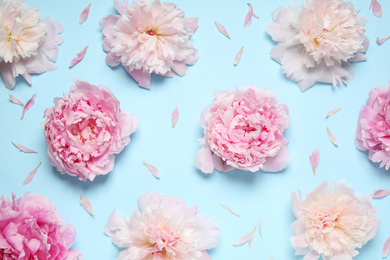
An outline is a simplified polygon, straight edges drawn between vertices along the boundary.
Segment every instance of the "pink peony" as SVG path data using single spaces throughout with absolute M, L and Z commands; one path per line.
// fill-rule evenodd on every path
M 237 91 L 214 91 L 215 98 L 211 106 L 204 109 L 201 115 L 201 124 L 204 130 L 205 137 L 201 140 L 202 149 L 195 155 L 194 160 L 196 167 L 205 173 L 212 173 L 215 167 L 218 171 L 228 171 L 235 168 L 254 172 L 260 170 L 273 172 L 283 170 L 288 164 L 290 160 L 289 154 L 287 148 L 288 141 L 284 136 L 283 132 L 288 126 L 290 121 L 288 107 L 277 103 L 277 97 L 271 90 L 257 87 L 253 85 L 243 87 L 237 87 Z
M 63 31 L 63 26 L 58 22 L 47 17 L 39 21 L 40 15 L 37 8 L 27 9 L 27 4 L 21 0 L 7 0 L 6 2 L 0 1 L 0 73 L 7 88 L 12 89 L 16 83 L 16 77 L 20 75 L 31 85 L 31 74 L 39 74 L 47 71 L 51 71 L 57 68 L 53 62 L 56 61 L 58 54 L 58 47 L 63 41 L 62 37 L 57 35 Z
M 390 167 L 390 80 L 386 86 L 378 87 L 371 90 L 366 105 L 361 107 L 360 114 L 356 131 L 356 136 L 355 143 L 357 148 L 362 151 L 369 150 L 369 158 L 371 161 L 380 163 L 380 167 L 386 166 L 385 167 L 387 171 Z
M 64 95 L 64 98 L 54 98 L 55 105 L 45 111 L 46 120 L 42 123 L 44 128 L 46 142 L 48 147 L 48 156 L 51 163 L 60 173 L 67 173 L 73 176 L 78 176 L 80 180 L 90 179 L 91 181 L 98 175 L 104 175 L 113 170 L 115 158 L 114 154 L 121 152 L 126 145 L 130 142 L 130 136 L 138 127 L 138 118 L 128 112 L 121 112 L 120 107 L 120 103 L 108 88 L 104 86 L 95 86 L 79 79 L 74 81 L 69 95 Z
M 379 227 L 380 221 L 375 215 L 376 210 L 371 204 L 371 197 L 363 194 L 355 195 L 353 189 L 350 185 L 346 185 L 344 181 L 332 181 L 329 188 L 327 182 L 323 182 L 313 191 L 306 194 L 306 200 L 302 200 L 301 191 L 298 196 L 295 192 L 291 192 L 292 208 L 294 215 L 298 219 L 291 224 L 294 235 L 290 238 L 292 246 L 296 251 L 295 255 L 305 255 L 304 260 L 318 260 L 321 255 L 324 260 L 353 260 L 351 259 L 359 253 L 354 249 L 360 248 L 370 240 L 375 237 Z
M 47 200 L 42 194 L 27 193 L 22 196 L 24 197 L 17 199 L 14 194 L 12 203 L 8 197 L 0 197 L 0 259 L 9 260 L 13 259 L 24 260 L 30 260 L 34 259 L 45 260 L 75 260 L 83 258 L 83 253 L 70 249 L 75 239 L 76 233 L 74 226 L 67 224 L 56 210 L 53 203 Z
M 121 3 L 120 0 L 114 0 L 114 5 L 120 15 L 109 15 L 104 17 L 100 22 L 100 26 L 103 27 L 103 49 L 107 52 L 106 63 L 111 67 L 119 65 L 120 62 L 127 71 L 141 87 L 150 89 L 151 72 L 166 77 L 173 77 L 175 71 L 180 76 L 186 75 L 187 71 L 186 64 L 193 65 L 198 59 L 198 52 L 189 40 L 198 27 L 198 18 L 184 18 L 184 12 L 172 3 L 162 3 L 158 0 L 153 1 L 149 0 L 134 1 L 133 4 L 128 4 L 126 0 Z
M 160 260 L 164 259 L 181 260 L 204 260 L 211 259 L 206 250 L 217 246 L 218 242 L 217 238 L 220 232 L 219 228 L 217 228 L 218 223 L 213 223 L 210 217 L 200 214 L 196 206 L 188 208 L 187 203 L 179 199 L 169 195 L 163 196 L 158 193 L 145 193 L 139 197 L 138 201 L 139 211 L 134 211 L 130 218 L 126 219 L 119 214 L 114 210 L 111 215 L 105 228 L 105 233 L 112 238 L 112 242 L 118 246 L 126 249 L 120 252 L 118 259 L 132 259 L 143 260 L 156 259 Z
M 303 92 L 317 82 L 331 83 L 335 86 L 342 82 L 345 83 L 353 78 L 354 74 L 353 66 L 349 62 L 357 62 L 367 60 L 364 54 L 368 47 L 369 41 L 364 35 L 366 18 L 358 15 L 355 11 L 352 3 L 341 0 L 307 0 L 301 5 L 296 1 L 291 2 L 289 8 L 281 7 L 272 13 L 272 17 L 275 22 L 267 24 L 267 32 L 277 44 L 270 52 L 272 58 L 282 65 L 284 73 L 287 79 L 296 81 Z

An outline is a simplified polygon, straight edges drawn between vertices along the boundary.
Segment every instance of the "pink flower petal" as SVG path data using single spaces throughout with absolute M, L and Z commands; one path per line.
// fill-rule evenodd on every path
M 34 105 L 36 96 L 38 95 L 36 94 L 34 94 L 26 103 L 24 107 L 23 112 L 21 118 L 22 120 L 24 116 L 27 111 Z
M 309 158 L 311 166 L 313 171 L 313 175 L 315 175 L 316 169 L 317 166 L 320 158 L 320 150 L 319 148 L 315 150 Z
M 381 45 L 382 44 L 390 38 L 390 36 L 388 36 L 388 37 L 380 39 L 378 36 L 376 40 L 379 45 Z
M 248 244 L 251 250 L 251 244 L 253 237 L 255 230 L 256 232 L 257 226 L 251 231 L 251 232 L 243 237 L 237 241 L 232 244 L 235 246 L 240 246 L 247 242 L 248 242 Z
M 343 108 L 339 107 L 337 108 L 335 108 L 329 111 L 326 115 L 326 117 L 330 117 L 332 115 L 336 113 Z
M 80 19 L 79 22 L 80 24 L 84 23 L 87 19 L 89 14 L 91 5 L 93 3 L 90 3 L 82 12 L 80 15 Z
M 86 53 L 86 51 L 88 47 L 88 45 L 86 45 L 84 49 L 80 52 L 76 54 L 77 56 L 76 58 L 72 59 L 72 60 L 69 65 L 69 69 L 70 68 L 79 63 L 84 57 Z
M 19 105 L 24 106 L 24 103 L 19 100 L 19 99 L 14 96 L 10 94 L 9 93 L 9 97 L 11 102 Z
M 262 215 L 259 222 L 259 226 L 258 229 L 262 240 L 263 242 L 263 237 L 261 231 L 262 223 L 263 219 L 263 215 Z
M 27 153 L 39 153 L 35 150 L 32 150 L 28 148 L 23 145 L 13 141 L 11 142 L 20 150 Z
M 381 6 L 377 0 L 371 0 L 371 3 L 369 8 L 373 7 L 372 8 L 373 14 L 378 17 L 381 18 L 382 16 L 382 10 Z
M 221 206 L 228 211 L 233 214 L 237 216 L 241 216 L 235 212 L 231 209 L 225 205 L 221 203 L 220 204 Z
M 338 144 L 337 140 L 334 135 L 330 132 L 329 128 L 327 128 L 327 130 L 328 136 L 331 142 L 336 146 L 338 146 Z
M 371 196 L 374 198 L 381 198 L 385 197 L 390 194 L 390 190 L 378 190 L 374 192 Z
M 32 170 L 24 181 L 23 184 L 24 185 L 25 185 L 31 182 L 32 179 L 34 178 L 35 174 L 40 166 L 41 164 L 41 162 L 40 162 L 37 167 Z
M 93 212 L 93 208 L 91 203 L 88 198 L 83 195 L 80 195 L 80 203 L 82 206 L 90 215 L 95 216 L 95 214 Z
M 245 18 L 244 25 L 244 27 L 246 27 L 250 25 L 252 21 L 252 17 L 254 17 L 258 19 L 259 17 L 255 14 L 254 14 L 252 5 L 249 3 L 248 2 L 249 8 L 249 10 Z
M 224 26 L 217 21 L 215 21 L 215 23 L 219 31 L 224 35 L 230 39 L 231 39 L 227 31 Z
M 243 45 L 242 47 L 236 55 L 234 61 L 234 65 L 236 66 L 240 60 L 242 56 L 243 50 Z
M 152 174 L 154 176 L 157 178 L 160 178 L 160 175 L 157 168 L 156 167 L 145 162 L 143 162 L 148 169 Z
M 382 258 L 386 258 L 389 255 L 390 251 L 390 235 L 385 242 L 384 247 L 383 245 L 382 256 L 381 254 Z
M 172 128 L 174 128 L 179 118 L 179 111 L 177 106 L 176 106 L 172 113 Z

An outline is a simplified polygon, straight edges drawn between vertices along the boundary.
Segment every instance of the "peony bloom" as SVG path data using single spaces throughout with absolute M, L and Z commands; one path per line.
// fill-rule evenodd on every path
M 287 79 L 296 81 L 303 92 L 317 82 L 331 83 L 335 86 L 342 82 L 346 82 L 353 79 L 354 71 L 350 62 L 357 62 L 367 60 L 364 54 L 368 47 L 369 40 L 364 36 L 366 18 L 357 15 L 352 4 L 343 0 L 307 0 L 301 5 L 296 1 L 291 2 L 289 8 L 281 7 L 272 13 L 272 17 L 275 22 L 267 24 L 267 32 L 277 44 L 270 52 L 272 58 L 282 65 L 284 73 Z
M 137 117 L 127 112 L 121 112 L 120 107 L 120 103 L 108 88 L 104 86 L 95 86 L 81 80 L 75 80 L 68 96 L 64 94 L 64 98 L 54 98 L 55 105 L 45 111 L 46 120 L 42 124 L 44 128 L 46 142 L 48 147 L 48 156 L 52 165 L 56 167 L 59 172 L 68 174 L 74 176 L 78 176 L 80 180 L 90 179 L 91 181 L 98 175 L 104 175 L 113 170 L 115 158 L 114 154 L 121 152 L 126 145 L 130 142 L 130 135 L 137 129 L 139 122 Z
M 360 248 L 370 240 L 375 237 L 381 220 L 374 215 L 376 210 L 371 204 L 371 197 L 363 194 L 355 195 L 353 189 L 350 185 L 346 185 L 344 181 L 333 181 L 328 188 L 328 182 L 323 182 L 313 191 L 306 194 L 306 199 L 302 200 L 300 190 L 297 195 L 295 192 L 291 192 L 292 208 L 293 212 L 297 220 L 292 223 L 291 227 L 294 233 L 290 240 L 293 247 L 296 251 L 295 255 L 305 255 L 304 260 L 318 260 L 321 255 L 323 260 L 353 260 L 351 259 L 359 253 L 354 249 Z
M 257 87 L 253 85 L 243 87 L 238 87 L 236 91 L 214 91 L 215 98 L 211 106 L 204 109 L 201 115 L 201 124 L 204 130 L 205 137 L 201 140 L 202 149 L 195 155 L 194 160 L 196 167 L 205 173 L 212 173 L 215 167 L 218 171 L 228 171 L 235 168 L 254 172 L 260 170 L 274 172 L 282 170 L 287 166 L 290 160 L 289 154 L 287 148 L 288 141 L 284 136 L 283 132 L 288 126 L 290 121 L 288 107 L 277 103 L 277 97 L 271 90 Z
M 15 85 L 17 76 L 21 75 L 31 85 L 31 74 L 39 74 L 47 71 L 51 71 L 57 68 L 53 62 L 56 61 L 58 54 L 58 46 L 63 42 L 63 38 L 57 34 L 63 32 L 63 26 L 58 22 L 47 17 L 40 20 L 39 8 L 32 8 L 27 11 L 27 4 L 21 0 L 7 0 L 6 2 L 0 1 L 0 73 L 7 88 L 12 89 Z
M 70 249 L 74 241 L 76 234 L 75 228 L 64 220 L 56 210 L 53 203 L 47 200 L 42 194 L 27 193 L 22 196 L 24 197 L 17 199 L 14 194 L 12 203 L 8 197 L 0 197 L 0 259 L 9 260 L 13 259 L 24 260 L 36 259 L 43 260 L 72 260 L 83 259 L 83 253 Z
M 166 77 L 173 77 L 175 71 L 180 76 L 186 75 L 187 71 L 186 64 L 193 65 L 198 59 L 198 52 L 189 40 L 198 27 L 198 18 L 184 18 L 184 12 L 172 3 L 162 3 L 158 0 L 153 1 L 149 0 L 144 0 L 134 1 L 133 4 L 128 4 L 127 0 L 122 3 L 118 0 L 114 0 L 114 5 L 120 15 L 109 15 L 103 18 L 100 22 L 100 26 L 103 27 L 103 49 L 107 52 L 106 63 L 111 67 L 119 65 L 120 62 L 127 71 L 141 87 L 150 89 L 151 72 Z
M 385 167 L 387 171 L 390 167 L 390 138 L 389 140 L 390 132 L 390 80 L 386 86 L 378 87 L 371 90 L 366 105 L 361 107 L 360 114 L 356 131 L 356 136 L 355 143 L 357 148 L 362 151 L 369 150 L 369 158 L 371 161 L 380 163 L 380 167 L 386 166 Z
M 187 203 L 179 199 L 169 195 L 163 196 L 158 193 L 145 193 L 138 198 L 139 211 L 134 211 L 130 218 L 126 219 L 120 215 L 114 210 L 109 219 L 105 228 L 105 233 L 112 238 L 112 242 L 118 246 L 126 249 L 120 252 L 118 259 L 133 259 L 142 260 L 161 259 L 184 260 L 202 260 L 211 259 L 206 250 L 217 246 L 218 242 L 217 238 L 220 232 L 219 228 L 217 228 L 218 223 L 213 223 L 210 217 L 200 214 L 196 206 L 188 208 Z

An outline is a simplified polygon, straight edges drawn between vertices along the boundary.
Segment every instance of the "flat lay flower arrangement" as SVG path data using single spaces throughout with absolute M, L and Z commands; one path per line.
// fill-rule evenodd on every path
M 0 86 L 1 129 L 0 148 L 0 259 L 194 259 L 273 259 L 338 260 L 387 258 L 390 251 L 389 215 L 390 173 L 390 78 L 389 3 L 381 0 L 254 1 L 151 1 L 55 1 L 7 0 L 0 3 Z

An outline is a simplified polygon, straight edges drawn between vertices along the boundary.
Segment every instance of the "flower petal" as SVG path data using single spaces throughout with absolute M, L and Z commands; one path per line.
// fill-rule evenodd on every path
M 36 96 L 38 95 L 36 94 L 34 94 L 26 103 L 24 107 L 23 112 L 21 118 L 22 120 L 24 116 L 27 111 L 34 105 Z
M 179 111 L 177 106 L 176 106 L 172 113 L 172 128 L 174 128 L 179 118 Z
M 95 214 L 93 212 L 93 208 L 91 203 L 88 198 L 83 195 L 80 195 L 80 203 L 82 206 L 90 215 L 95 216 Z
M 215 23 L 219 31 L 224 35 L 230 39 L 231 39 L 227 31 L 224 26 L 217 21 L 215 21 Z
M 142 163 L 148 168 L 148 169 L 152 174 L 154 176 L 157 178 L 160 178 L 160 175 L 157 168 L 156 167 L 145 162 Z
M 32 170 L 24 181 L 23 184 L 24 185 L 25 185 L 31 182 L 32 179 L 34 178 L 35 174 L 40 166 L 41 164 L 41 162 L 40 162 L 37 167 Z
M 243 50 L 243 46 L 242 46 L 238 53 L 236 55 L 234 61 L 234 65 L 236 66 L 240 60 L 242 56 Z
M 90 3 L 82 12 L 80 15 L 80 19 L 79 22 L 80 24 L 84 23 L 87 19 L 89 14 L 90 8 L 92 3 Z
M 39 153 L 35 150 L 32 150 L 23 145 L 13 141 L 11 142 L 20 150 L 26 153 Z
M 263 216 L 262 214 L 259 222 L 259 226 L 258 229 L 262 240 L 263 242 L 263 237 L 261 231 L 262 224 L 263 220 Z
M 313 175 L 315 175 L 316 169 L 317 166 L 320 158 L 320 148 L 319 148 L 315 150 L 309 158 L 311 166 L 313 171 Z
M 390 194 L 390 190 L 379 190 L 375 191 L 372 195 L 373 198 L 381 198 L 385 197 Z
M 380 45 L 382 44 L 390 38 L 390 36 L 388 36 L 388 37 L 380 39 L 378 36 L 376 40 L 379 46 Z
M 381 6 L 377 0 L 371 0 L 371 3 L 369 8 L 373 7 L 372 8 L 373 14 L 378 17 L 381 18 L 382 16 L 382 10 Z
M 76 54 L 77 56 L 76 58 L 72 59 L 69 65 L 69 69 L 70 68 L 79 63 L 84 57 L 86 53 L 86 51 L 88 47 L 88 45 L 86 45 L 82 51 Z
M 248 242 L 248 244 L 251 250 L 251 244 L 253 237 L 255 230 L 256 232 L 257 226 L 251 231 L 251 232 L 243 237 L 237 241 L 232 244 L 235 246 L 240 246 L 247 242 Z
M 249 7 L 249 10 L 245 18 L 244 25 L 244 27 L 246 27 L 250 25 L 252 21 L 252 17 L 254 17 L 258 19 L 259 17 L 255 14 L 254 14 L 252 5 L 249 3 L 247 3 Z
M 334 145 L 338 146 L 338 144 L 337 140 L 334 135 L 330 132 L 329 128 L 327 126 L 327 130 L 328 136 L 330 140 Z
M 330 117 L 332 115 L 336 113 L 343 108 L 341 107 L 337 107 L 339 108 L 335 108 L 329 111 L 326 115 L 326 117 Z
M 10 94 L 9 93 L 9 97 L 11 102 L 19 105 L 24 106 L 24 103 L 19 100 L 19 99 L 14 96 Z
M 385 242 L 384 247 L 383 245 L 382 256 L 381 254 L 382 258 L 386 258 L 389 255 L 390 251 L 390 235 Z
M 241 216 L 235 212 L 227 206 L 221 203 L 220 204 L 221 206 L 228 211 L 233 214 L 237 216 Z

